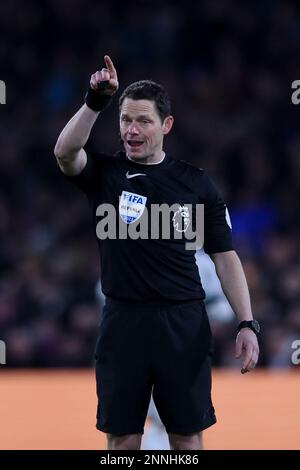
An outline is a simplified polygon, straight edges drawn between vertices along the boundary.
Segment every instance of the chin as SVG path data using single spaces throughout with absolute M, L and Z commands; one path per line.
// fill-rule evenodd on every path
M 126 154 L 131 158 L 136 159 L 142 159 L 146 158 L 146 156 L 144 152 L 142 153 L 135 152 L 130 150 L 126 150 Z

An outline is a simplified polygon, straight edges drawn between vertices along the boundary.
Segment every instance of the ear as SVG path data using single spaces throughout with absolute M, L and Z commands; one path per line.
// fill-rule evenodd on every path
M 166 117 L 163 123 L 162 130 L 163 128 L 163 133 L 164 135 L 168 134 L 171 130 L 174 122 L 174 117 L 170 115 Z

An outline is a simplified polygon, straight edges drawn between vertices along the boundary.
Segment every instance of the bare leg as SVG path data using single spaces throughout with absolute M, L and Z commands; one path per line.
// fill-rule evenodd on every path
M 142 434 L 133 434 L 120 436 L 116 436 L 111 434 L 107 434 L 107 446 L 108 450 L 139 450 L 141 446 Z
M 169 438 L 170 446 L 172 450 L 203 450 L 203 444 L 202 433 L 197 433 L 195 434 L 187 435 L 169 434 Z

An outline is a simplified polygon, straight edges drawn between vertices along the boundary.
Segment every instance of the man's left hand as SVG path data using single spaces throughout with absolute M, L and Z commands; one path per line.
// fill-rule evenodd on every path
M 249 328 L 242 328 L 238 334 L 236 340 L 236 358 L 242 357 L 242 364 L 241 373 L 243 374 L 250 371 L 255 368 L 258 360 L 259 352 L 259 348 L 256 334 Z

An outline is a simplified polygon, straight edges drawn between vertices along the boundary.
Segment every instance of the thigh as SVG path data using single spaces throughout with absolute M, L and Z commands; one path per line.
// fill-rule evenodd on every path
M 211 396 L 211 332 L 204 304 L 200 302 L 195 304 L 181 305 L 165 311 L 160 315 L 161 333 L 157 348 L 153 397 L 162 420 L 168 433 L 183 435 L 197 433 L 210 426 L 216 422 Z
M 96 375 L 98 402 L 97 417 L 97 429 L 115 436 L 130 434 L 142 434 L 152 390 L 152 383 L 149 370 L 147 345 L 142 342 L 143 330 L 142 318 L 138 316 L 138 312 L 131 312 L 126 309 L 105 307 L 95 352 L 96 362 Z

